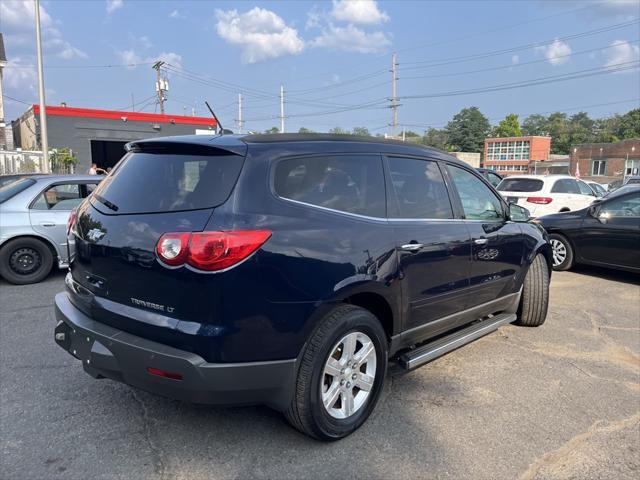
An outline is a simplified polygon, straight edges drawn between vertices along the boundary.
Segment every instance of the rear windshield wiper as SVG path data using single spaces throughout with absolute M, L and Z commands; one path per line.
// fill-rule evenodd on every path
M 101 196 L 94 193 L 93 196 L 98 201 L 103 204 L 110 209 L 114 211 L 118 211 L 118 206 Z

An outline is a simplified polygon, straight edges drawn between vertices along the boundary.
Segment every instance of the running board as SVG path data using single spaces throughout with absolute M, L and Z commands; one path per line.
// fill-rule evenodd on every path
M 496 330 L 501 326 L 515 321 L 517 318 L 516 314 L 510 313 L 505 313 L 496 315 L 471 325 L 454 333 L 414 349 L 399 356 L 399 364 L 403 369 L 410 370 L 418 367 L 477 339 L 490 333 Z

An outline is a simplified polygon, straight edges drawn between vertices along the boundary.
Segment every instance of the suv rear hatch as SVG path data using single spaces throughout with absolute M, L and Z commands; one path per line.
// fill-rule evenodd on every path
M 497 187 L 497 189 L 501 195 L 505 198 L 508 203 L 515 203 L 523 205 L 527 198 L 538 196 L 543 189 L 544 185 L 544 181 L 540 179 L 513 177 L 503 179 Z
M 246 146 L 240 142 L 232 149 L 206 144 L 203 139 L 193 144 L 169 140 L 163 141 L 148 141 L 129 145 L 129 151 L 112 172 L 80 207 L 73 229 L 76 240 L 76 253 L 71 265 L 72 279 L 81 286 L 78 290 L 92 293 L 83 300 L 81 295 L 76 296 L 74 303 L 94 319 L 125 331 L 179 347 L 171 331 L 177 329 L 180 321 L 197 319 L 203 323 L 212 323 L 216 308 L 219 275 L 209 275 L 186 268 L 173 268 L 158 261 L 156 247 L 161 236 L 168 232 L 200 232 L 205 228 L 216 207 L 224 203 L 231 194 L 243 166 Z

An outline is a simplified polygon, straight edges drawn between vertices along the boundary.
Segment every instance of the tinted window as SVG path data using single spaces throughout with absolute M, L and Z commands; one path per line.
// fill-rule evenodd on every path
M 389 217 L 419 219 L 446 219 L 453 218 L 452 208 L 441 172 L 436 162 L 415 159 L 390 157 L 389 166 L 397 208 L 391 210 Z
M 14 196 L 30 187 L 32 185 L 36 183 L 34 179 L 24 178 L 10 183 L 0 188 L 0 204 L 8 200 Z
M 579 194 L 580 192 L 577 181 L 573 179 L 558 179 L 554 184 L 551 190 L 551 193 L 562 193 Z
M 624 217 L 640 217 L 640 191 L 636 191 L 635 193 L 618 197 L 602 203 L 600 211 L 600 215 L 604 214 L 607 218 Z
M 495 187 L 502 181 L 501 177 L 500 177 L 497 175 L 492 173 L 488 173 L 487 176 L 488 179 L 491 184 Z
M 538 179 L 522 178 L 506 178 L 501 181 L 497 188 L 498 191 L 517 192 L 536 192 L 542 190 L 544 183 L 543 181 Z
M 82 198 L 80 190 L 80 185 L 76 184 L 64 184 L 60 185 L 56 185 L 49 188 L 37 197 L 31 208 L 35 210 L 71 210 L 79 204 Z
M 447 168 L 459 194 L 466 219 L 474 220 L 503 219 L 502 204 L 486 184 L 473 174 L 463 169 L 449 165 Z
M 222 204 L 228 197 L 239 175 L 243 162 L 243 157 L 235 155 L 189 155 L 150 153 L 131 153 L 124 157 L 117 169 L 101 182 L 91 197 L 92 204 L 107 213 L 152 213 L 210 208 Z M 111 205 L 110 210 L 105 208 L 105 202 Z
M 379 156 L 344 155 L 346 156 L 331 156 L 299 158 L 280 161 L 276 166 L 274 187 L 277 194 L 281 197 L 340 211 L 374 217 L 385 217 L 385 190 L 381 159 Z
M 585 182 L 579 181 L 578 182 L 578 186 L 581 194 L 586 195 L 594 196 L 594 192 L 592 188 L 587 184 Z

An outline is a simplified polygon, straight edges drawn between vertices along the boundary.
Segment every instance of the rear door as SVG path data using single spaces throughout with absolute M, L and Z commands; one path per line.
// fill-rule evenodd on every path
M 472 247 L 472 258 L 468 307 L 481 305 L 517 291 L 516 278 L 523 266 L 524 237 L 518 224 L 507 220 L 504 205 L 488 185 L 474 173 L 462 167 L 449 164 L 446 169 L 457 194 L 457 207 L 463 216 L 465 224 L 470 234 Z
M 640 191 L 636 191 L 605 200 L 598 205 L 595 216 L 586 215 L 581 230 L 574 239 L 577 247 L 578 253 L 585 261 L 607 265 L 616 265 L 629 267 L 640 268 Z
M 99 320 L 132 333 L 141 327 L 129 317 L 136 317 L 143 323 L 150 320 L 137 310 L 153 310 L 179 318 L 202 318 L 205 322 L 212 309 L 210 305 L 218 300 L 214 284 L 219 281 L 220 275 L 209 275 L 195 272 L 185 267 L 175 269 L 159 264 L 155 251 L 158 240 L 166 232 L 198 232 L 204 229 L 215 208 L 226 201 L 233 189 L 242 167 L 245 156 L 219 151 L 213 148 L 190 152 L 188 145 L 174 145 L 167 143 L 160 148 L 132 152 L 126 155 L 113 172 L 95 189 L 88 202 L 84 202 L 79 209 L 75 227 L 76 255 L 71 264 L 73 279 L 95 295 L 92 315 Z M 173 328 L 177 322 L 166 318 L 157 328 Z M 151 339 L 154 333 L 147 331 Z
M 471 245 L 468 231 L 463 220 L 454 216 L 446 184 L 438 162 L 421 158 L 389 156 L 387 160 L 388 170 L 388 217 L 393 228 L 399 260 L 403 300 L 405 312 L 404 330 L 416 329 L 425 338 L 451 327 L 435 321 L 464 309 L 468 300 L 467 293 L 469 284 Z
M 584 202 L 584 197 L 581 195 L 578 183 L 575 179 L 569 178 L 559 178 L 553 183 L 550 190 L 555 205 L 552 211 L 557 212 L 564 209 L 568 209 L 572 211 L 581 209 L 585 207 Z
M 79 182 L 59 182 L 48 187 L 34 199 L 29 208 L 30 221 L 33 229 L 53 242 L 57 247 L 62 256 L 62 260 L 66 262 L 67 224 L 70 213 L 88 194 L 89 185 Z

